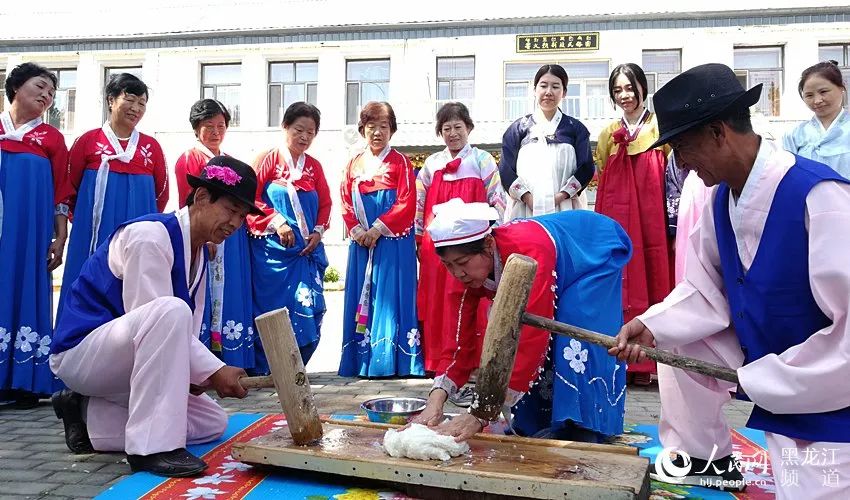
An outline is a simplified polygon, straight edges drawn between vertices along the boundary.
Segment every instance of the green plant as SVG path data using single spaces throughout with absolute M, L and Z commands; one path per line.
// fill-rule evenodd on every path
M 330 266 L 326 269 L 324 277 L 324 281 L 328 283 L 337 283 L 340 279 L 340 275 L 339 271 L 332 266 Z

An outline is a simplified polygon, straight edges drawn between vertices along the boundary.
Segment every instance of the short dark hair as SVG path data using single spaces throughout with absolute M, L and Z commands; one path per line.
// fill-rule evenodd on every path
M 485 253 L 487 237 L 479 239 L 469 242 L 456 245 L 441 246 L 434 248 L 438 256 L 443 257 L 450 249 L 463 255 L 475 255 Z
M 358 130 L 361 135 L 364 135 L 364 131 L 366 123 L 377 120 L 381 117 L 382 114 L 387 114 L 390 124 L 390 129 L 393 134 L 397 131 L 397 125 L 396 116 L 392 107 L 388 102 L 371 101 L 362 108 L 359 119 Z
M 612 101 L 616 104 L 613 90 L 617 77 L 621 74 L 625 76 L 634 89 L 640 88 L 640 104 L 644 103 L 648 94 L 648 88 L 647 79 L 644 72 L 640 66 L 634 63 L 627 63 L 616 66 L 610 75 L 608 85 L 609 95 Z
M 149 98 L 148 89 L 147 85 L 139 78 L 129 73 L 120 73 L 110 77 L 109 82 L 106 84 L 104 93 L 108 103 L 109 97 L 116 99 L 123 93 Z
M 231 116 L 226 107 L 218 101 L 213 99 L 202 99 L 195 102 L 192 106 L 190 110 L 189 120 L 193 130 L 197 131 L 201 122 L 213 118 L 218 115 L 222 115 L 226 126 L 229 127 Z
M 8 100 L 11 104 L 14 100 L 17 90 L 33 77 L 45 77 L 51 81 L 55 90 L 58 86 L 58 80 L 56 75 L 44 67 L 35 63 L 29 62 L 18 65 L 13 69 L 5 80 L 5 92 Z
M 468 108 L 462 102 L 448 102 L 443 105 L 436 114 L 436 124 L 435 128 L 437 136 L 440 136 L 442 127 L 446 122 L 454 120 L 459 120 L 465 123 L 465 124 L 470 131 L 474 128 L 474 124 L 470 116 Z
M 315 122 L 316 132 L 319 132 L 320 118 L 321 114 L 318 108 L 311 104 L 304 102 L 295 102 L 288 107 L 285 112 L 283 117 L 282 124 L 284 128 L 288 127 L 294 123 L 299 118 L 304 117 L 311 118 Z
M 838 61 L 830 60 L 815 64 L 803 70 L 798 86 L 798 92 L 801 97 L 804 85 L 809 78 L 816 75 L 824 78 L 840 88 L 844 89 L 845 87 L 842 74 L 838 67 Z
M 538 69 L 533 81 L 533 85 L 536 86 L 541 78 L 546 74 L 551 74 L 557 77 L 561 80 L 565 94 L 568 85 L 569 79 L 567 72 L 563 67 L 557 64 L 545 64 Z

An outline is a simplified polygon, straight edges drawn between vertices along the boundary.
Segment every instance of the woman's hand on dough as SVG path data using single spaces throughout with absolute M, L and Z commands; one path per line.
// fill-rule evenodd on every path
M 444 417 L 442 404 L 432 404 L 429 398 L 429 401 L 424 410 L 419 414 L 410 419 L 409 423 L 417 423 L 432 427 L 439 425 L 442 421 Z
M 482 426 L 477 418 L 467 413 L 463 413 L 441 424 L 435 429 L 438 433 L 455 437 L 456 442 L 466 441 L 474 435 L 482 430 Z

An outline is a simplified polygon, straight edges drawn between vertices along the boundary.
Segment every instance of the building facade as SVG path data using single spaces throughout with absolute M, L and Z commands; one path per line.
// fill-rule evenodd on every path
M 459 100 L 469 105 L 476 126 L 470 141 L 497 151 L 504 131 L 511 121 L 533 110 L 532 77 L 542 63 L 562 64 L 571 78 L 562 110 L 584 121 L 593 139 L 606 124 L 619 116 L 608 97 L 607 80 L 614 65 L 635 61 L 647 71 L 650 93 L 683 70 L 706 62 L 720 62 L 734 68 L 745 87 L 764 82 L 765 90 L 755 110 L 760 129 L 777 136 L 792 124 L 811 116 L 796 91 L 801 70 L 823 59 L 836 59 L 850 77 L 850 6 L 808 7 L 803 5 L 769 9 L 777 2 L 750 2 L 746 10 L 679 11 L 607 14 L 592 11 L 570 16 L 566 7 L 548 17 L 523 17 L 521 7 L 500 7 L 496 13 L 446 15 L 434 21 L 422 21 L 402 6 L 372 22 L 338 13 L 331 22 L 323 14 L 344 4 L 336 1 L 303 0 L 281 3 L 306 9 L 294 21 L 265 19 L 261 25 L 243 21 L 253 8 L 268 2 L 234 2 L 213 14 L 228 19 L 234 8 L 250 11 L 232 22 L 246 27 L 202 31 L 190 24 L 157 31 L 155 18 L 129 35 L 116 28 L 65 28 L 58 36 L 33 33 L 22 28 L 0 37 L 0 81 L 15 65 L 32 60 L 56 71 L 60 81 L 56 102 L 45 118 L 64 132 L 69 143 L 85 131 L 100 126 L 107 115 L 102 90 L 111 73 L 134 72 L 150 86 L 150 100 L 140 129 L 158 138 L 171 165 L 195 140 L 187 118 L 191 104 L 201 97 L 213 97 L 228 105 L 233 117 L 224 150 L 248 162 L 261 150 L 283 144 L 280 121 L 287 104 L 302 99 L 316 104 L 322 112 L 321 128 L 310 152 L 322 162 L 334 192 L 348 159 L 362 144 L 355 128 L 360 107 L 370 100 L 387 100 L 394 106 L 400 127 L 391 144 L 418 158 L 443 146 L 434 129 L 434 112 L 444 101 Z M 53 13 L 57 26 L 73 25 L 74 17 L 92 13 L 65 11 Z M 0 14 L 0 26 L 19 25 L 18 13 Z M 341 242 L 339 218 L 335 218 L 329 238 Z M 172 205 L 176 205 L 176 191 L 173 187 Z

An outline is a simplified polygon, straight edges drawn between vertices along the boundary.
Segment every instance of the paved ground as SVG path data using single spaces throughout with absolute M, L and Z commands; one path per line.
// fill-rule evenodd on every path
M 90 498 L 130 473 L 122 454 L 71 455 L 66 448 L 61 423 L 55 416 L 48 402 L 43 400 L 40 406 L 31 410 L 13 410 L 0 408 L 0 500 L 7 499 L 39 498 L 48 499 Z M 322 342 L 314 357 L 308 365 L 311 384 L 316 395 L 317 407 L 324 413 L 359 413 L 359 403 L 376 396 L 425 396 L 431 384 L 429 379 L 359 380 L 338 377 L 335 373 L 339 360 L 339 349 L 341 338 L 342 292 L 332 292 L 327 294 L 329 312 L 324 322 Z M 626 423 L 657 423 L 659 409 L 657 385 L 644 388 L 630 388 L 626 399 Z M 222 405 L 230 412 L 280 412 L 279 402 L 272 390 L 255 391 L 243 400 L 225 400 Z M 743 426 L 750 409 L 750 403 L 734 402 L 725 410 L 730 424 L 736 427 Z

